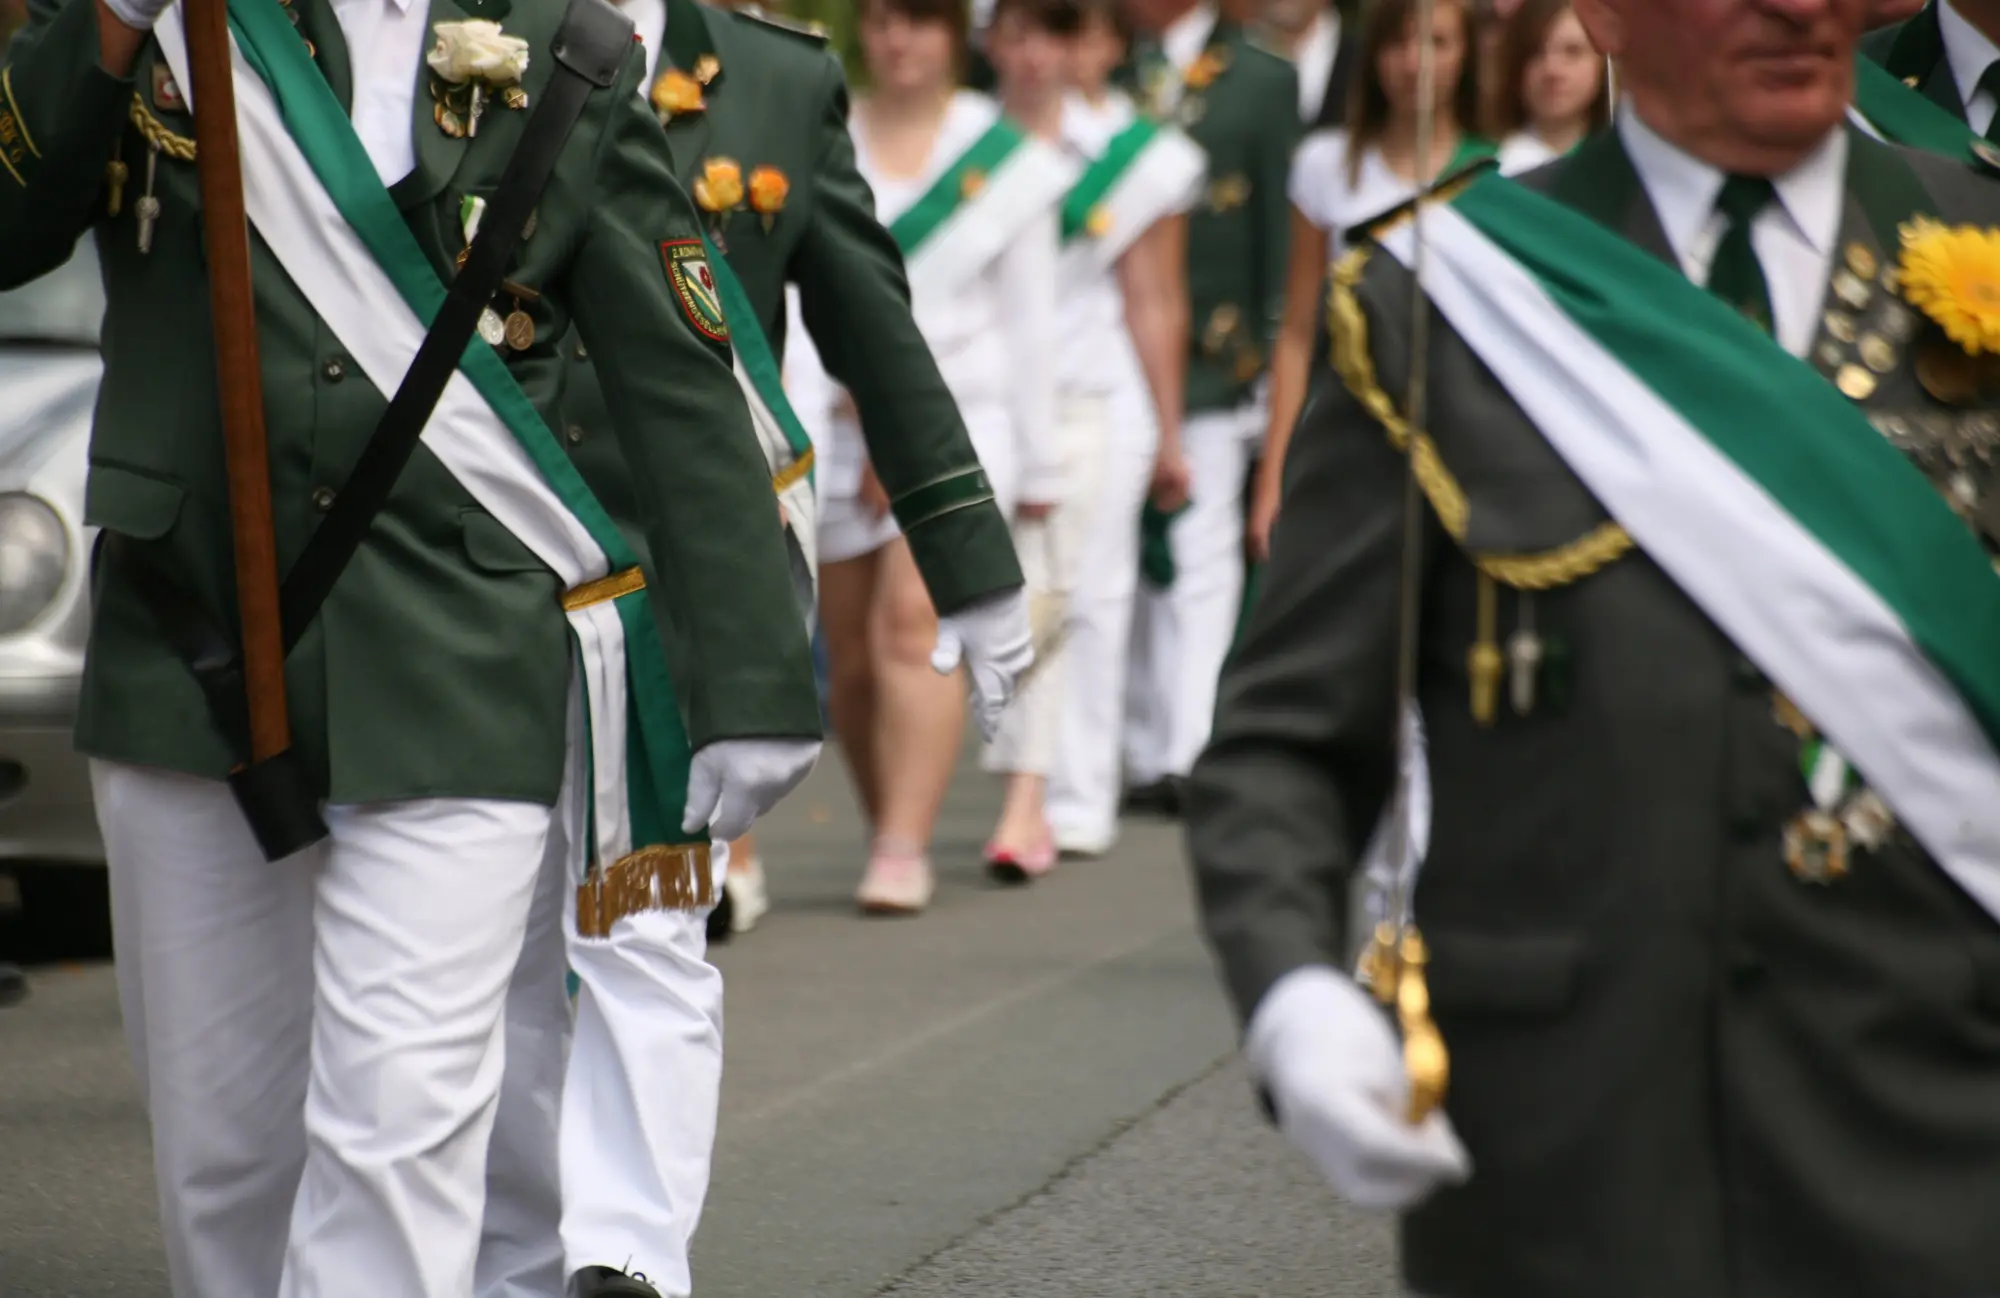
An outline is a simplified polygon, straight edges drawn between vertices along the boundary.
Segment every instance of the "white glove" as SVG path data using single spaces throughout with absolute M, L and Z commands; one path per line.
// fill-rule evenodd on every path
M 996 732 L 1001 714 L 1013 694 L 1016 681 L 1035 659 L 1025 591 L 1020 588 L 987 597 L 940 619 L 938 637 L 930 663 L 940 675 L 955 672 L 962 658 L 967 662 L 974 695 L 974 713 L 983 738 L 990 741 Z
M 1244 1050 L 1254 1070 L 1269 1088 L 1283 1134 L 1312 1161 L 1341 1196 L 1363 1208 L 1401 1211 L 1420 1202 L 1442 1185 L 1463 1183 L 1472 1173 L 1469 1158 L 1442 1110 L 1412 1127 L 1406 1118 L 1410 1090 L 1399 1043 L 1380 1005 L 1353 980 L 1326 966 L 1305 966 L 1284 976 L 1266 994 L 1253 1014 Z
M 139 31 L 151 31 L 161 14 L 174 0 L 106 0 L 106 5 L 117 19 L 127 26 Z
M 813 766 L 821 748 L 820 742 L 794 739 L 724 739 L 707 744 L 693 755 L 682 832 L 693 834 L 706 827 L 712 839 L 728 842 L 748 831 L 754 822 L 801 782 Z

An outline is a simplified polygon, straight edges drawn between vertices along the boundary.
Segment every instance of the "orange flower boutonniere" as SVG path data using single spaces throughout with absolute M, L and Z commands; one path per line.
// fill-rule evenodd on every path
M 1190 67 L 1185 77 L 1185 84 L 1188 89 L 1199 91 L 1208 89 L 1226 68 L 1228 64 L 1227 51 L 1222 49 L 1211 49 L 1204 52 Z
M 776 214 L 782 210 L 789 193 L 789 181 L 782 171 L 769 165 L 763 165 L 752 169 L 748 182 L 748 200 L 750 208 L 761 216 L 768 233 Z
M 704 111 L 705 105 L 701 83 L 684 72 L 669 68 L 657 78 L 650 92 L 650 100 L 660 119 L 663 123 L 675 117 Z
M 984 189 L 986 182 L 986 175 L 981 169 L 973 168 L 966 171 L 961 175 L 960 188 L 961 200 L 969 200 L 975 197 Z
M 723 213 L 739 207 L 744 199 L 744 183 L 740 168 L 736 162 L 728 158 L 716 157 L 704 161 L 701 174 L 693 181 L 692 196 L 702 209 L 711 213 Z
M 1090 209 L 1085 219 L 1084 228 L 1087 234 L 1094 238 L 1101 238 L 1110 232 L 1113 222 L 1110 214 L 1104 206 L 1098 205 Z

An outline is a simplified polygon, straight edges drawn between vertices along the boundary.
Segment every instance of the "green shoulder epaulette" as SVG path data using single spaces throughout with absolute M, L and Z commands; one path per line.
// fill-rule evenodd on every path
M 816 22 L 801 22 L 769 12 L 760 6 L 747 6 L 733 10 L 736 15 L 797 38 L 808 40 L 824 48 L 830 41 L 830 33 L 824 24 Z
M 1461 188 L 1485 172 L 1498 167 L 1497 155 L 1481 154 L 1447 170 L 1420 197 L 1424 201 L 1448 200 Z M 1346 235 L 1347 242 L 1351 245 L 1364 241 L 1373 241 L 1408 218 L 1417 206 L 1419 196 L 1413 196 L 1400 202 L 1378 214 L 1352 223 Z

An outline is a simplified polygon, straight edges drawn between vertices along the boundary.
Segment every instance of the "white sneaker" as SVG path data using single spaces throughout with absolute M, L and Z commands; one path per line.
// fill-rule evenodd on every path
M 751 931 L 759 920 L 771 910 L 765 874 L 760 858 L 753 856 L 748 859 L 743 869 L 731 869 L 725 877 L 725 887 L 731 903 L 731 933 L 741 934 Z
M 1116 828 L 1100 833 L 1095 833 L 1058 825 L 1053 830 L 1055 844 L 1060 855 L 1093 858 L 1105 856 L 1115 844 L 1117 837 Z

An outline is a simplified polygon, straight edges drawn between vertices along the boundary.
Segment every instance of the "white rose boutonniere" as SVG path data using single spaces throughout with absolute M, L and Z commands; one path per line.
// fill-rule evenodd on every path
M 475 135 L 478 122 L 491 95 L 497 91 L 506 107 L 517 110 L 527 107 L 528 97 L 520 82 L 530 60 L 527 41 L 505 33 L 499 24 L 488 20 L 466 20 L 434 24 L 436 41 L 425 60 L 433 73 L 431 84 L 435 121 L 446 134 L 459 139 Z

